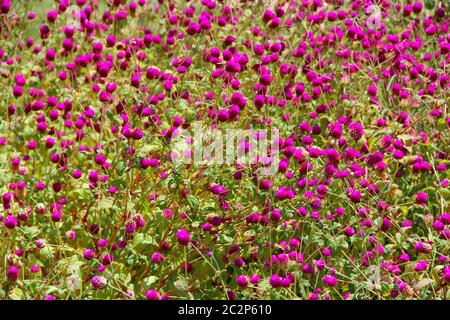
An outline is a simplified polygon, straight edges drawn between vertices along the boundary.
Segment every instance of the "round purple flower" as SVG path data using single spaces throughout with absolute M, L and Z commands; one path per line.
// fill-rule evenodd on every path
M 17 225 L 17 219 L 13 216 L 9 216 L 5 218 L 4 223 L 5 227 L 9 229 L 14 229 Z
M 152 262 L 156 263 L 157 264 L 163 261 L 164 257 L 161 253 L 157 252 L 156 252 L 151 255 Z
M 95 252 L 91 249 L 86 249 L 83 253 L 83 257 L 84 259 L 89 261 L 93 259 L 95 255 Z
M 248 280 L 246 276 L 244 275 L 240 275 L 236 277 L 236 282 L 238 286 L 242 288 L 246 288 L 248 285 Z
M 145 295 L 147 300 L 160 300 L 160 296 L 157 291 L 153 290 L 148 290 Z
M 419 272 L 424 271 L 428 268 L 428 262 L 424 260 L 423 260 L 421 261 L 420 261 L 415 265 L 414 270 Z
M 13 282 L 17 281 L 17 280 L 19 276 L 19 271 L 18 267 L 14 266 L 12 266 L 8 269 L 7 273 L 7 277 L 8 281 Z
M 325 275 L 322 279 L 325 285 L 331 287 L 337 286 L 336 285 L 338 281 L 336 277 L 332 276 Z
M 101 290 L 107 287 L 107 281 L 104 277 L 96 275 L 91 280 L 91 285 L 96 289 Z
M 252 274 L 254 275 L 250 276 L 250 283 L 254 285 L 257 285 L 261 280 L 260 276 L 257 274 Z
M 179 229 L 176 235 L 178 242 L 182 245 L 186 245 L 191 241 L 190 236 L 187 230 L 183 229 Z
M 422 192 L 418 192 L 415 197 L 415 201 L 420 205 L 425 206 L 427 201 L 428 201 L 428 195 L 426 193 Z
M 280 287 L 282 279 L 278 274 L 274 274 L 270 276 L 269 280 L 269 284 L 274 288 Z

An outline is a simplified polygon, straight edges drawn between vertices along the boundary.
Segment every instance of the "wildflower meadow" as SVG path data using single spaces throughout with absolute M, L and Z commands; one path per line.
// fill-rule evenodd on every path
M 450 0 L 329 0 L 249 1 L 191 0 L 0 0 L 0 299 L 11 300 L 399 300 L 442 300 L 450 298 L 450 77 Z

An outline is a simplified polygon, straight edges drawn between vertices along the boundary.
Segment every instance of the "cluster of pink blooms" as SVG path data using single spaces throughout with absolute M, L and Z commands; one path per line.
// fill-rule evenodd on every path
M 46 10 L 26 9 L 16 1 L 0 0 L 0 198 L 0 252 L 8 297 L 18 285 L 26 298 L 46 299 L 81 298 L 113 298 L 159 300 L 183 298 L 260 299 L 443 298 L 450 283 L 450 150 L 449 79 L 450 53 L 450 5 L 444 1 L 323 0 L 245 1 L 230 6 L 227 1 L 59 0 Z M 225 131 L 237 128 L 279 129 L 276 172 L 268 177 L 258 174 L 259 166 L 239 162 L 217 166 L 201 164 L 174 165 L 170 157 L 172 137 L 182 129 L 189 130 L 194 121 Z M 67 290 L 68 266 L 78 265 L 81 289 Z M 374 266 L 381 272 L 381 286 L 372 288 L 367 283 Z M 246 154 L 254 147 L 247 140 L 238 147 Z

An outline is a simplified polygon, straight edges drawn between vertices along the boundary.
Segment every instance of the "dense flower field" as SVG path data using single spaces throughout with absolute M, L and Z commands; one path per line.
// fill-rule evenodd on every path
M 449 113 L 450 5 L 447 1 L 331 0 L 251 1 L 79 0 L 0 0 L 0 284 L 1 299 L 449 299 L 450 275 L 450 118 Z M 250 137 L 236 143 L 242 157 L 230 162 L 215 163 L 211 158 L 187 162 L 198 150 L 176 154 L 173 142 L 182 132 L 192 132 L 195 123 L 202 123 L 202 131 L 216 130 L 199 144 L 205 148 L 227 132 L 252 129 L 260 140 L 263 132 L 277 132 L 268 151 L 244 162 L 255 146 Z M 199 140 L 188 136 L 185 141 L 188 146 Z M 273 165 L 276 170 L 268 172 L 261 170 Z

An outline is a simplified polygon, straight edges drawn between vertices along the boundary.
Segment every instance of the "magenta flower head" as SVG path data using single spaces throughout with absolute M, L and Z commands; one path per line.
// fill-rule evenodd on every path
M 246 288 L 248 285 L 248 280 L 246 276 L 244 275 L 239 275 L 238 277 L 237 275 L 236 281 L 237 285 L 242 288 Z
M 282 216 L 280 211 L 275 209 L 276 210 L 271 211 L 270 215 L 270 219 L 275 222 L 281 221 L 280 220 Z
M 356 190 L 351 190 L 348 195 L 350 199 L 353 203 L 359 203 L 361 201 L 362 197 L 360 192 Z
M 72 173 L 73 178 L 77 179 L 81 178 L 82 174 L 82 171 L 78 169 L 75 169 Z
M 116 38 L 112 35 L 108 35 L 106 38 L 106 46 L 108 47 L 112 47 L 114 46 L 116 42 Z
M 14 86 L 12 91 L 14 96 L 15 97 L 17 98 L 23 95 L 23 88 L 20 86 Z
M 86 249 L 83 253 L 83 257 L 84 259 L 89 261 L 93 259 L 95 255 L 95 252 L 91 249 Z
M 55 60 L 56 56 L 56 53 L 54 49 L 48 49 L 46 52 L 46 58 L 50 61 L 51 61 Z
M 400 255 L 399 260 L 399 261 L 403 263 L 406 262 L 410 261 L 410 258 L 408 254 L 404 253 Z
M 250 283 L 254 285 L 257 285 L 261 280 L 260 276 L 257 274 L 253 274 L 250 278 Z
M 188 34 L 192 36 L 201 32 L 201 26 L 195 23 L 190 23 L 192 24 L 189 24 L 186 30 Z
M 46 244 L 44 239 L 39 239 L 35 241 L 35 246 L 39 249 L 40 249 L 44 248 Z
M 56 222 L 60 222 L 62 218 L 61 211 L 57 210 L 51 213 L 51 217 L 52 221 Z
M 420 253 L 428 253 L 432 252 L 432 245 L 428 243 L 424 242 L 417 242 L 415 245 L 415 250 Z
M 428 262 L 424 260 L 422 261 L 420 261 L 415 265 L 414 270 L 419 272 L 424 271 L 428 268 Z
M 325 275 L 322 279 L 325 285 L 331 287 L 337 286 L 336 285 L 338 281 L 336 277 L 332 276 Z
M 53 23 L 57 20 L 58 12 L 56 11 L 49 11 L 47 14 L 47 19 L 49 23 Z
M 186 245 L 191 241 L 190 236 L 187 230 L 183 229 L 179 229 L 176 235 L 178 242 L 182 245 Z
M 415 2 L 412 7 L 412 11 L 417 14 L 421 12 L 423 8 L 423 6 L 422 2 Z
M 148 290 L 145 295 L 147 300 L 160 300 L 160 296 L 157 291 L 153 290 Z
M 0 3 L 0 13 L 3 14 L 7 14 L 9 12 L 10 8 L 10 0 L 1 0 Z
M 114 262 L 114 256 L 110 254 L 107 254 L 103 256 L 102 260 L 102 264 L 104 265 L 108 265 Z
M 102 248 L 106 247 L 108 244 L 108 240 L 106 239 L 100 239 L 97 241 L 97 245 Z
M 164 257 L 161 253 L 157 252 L 153 253 L 151 257 L 152 261 L 153 262 L 157 264 L 163 261 Z
M 18 267 L 14 266 L 13 266 L 9 268 L 7 272 L 7 277 L 8 281 L 13 282 L 17 281 L 17 280 L 19 276 L 19 271 Z
M 284 279 L 283 277 L 280 283 L 280 286 L 284 288 L 288 288 L 291 284 L 293 282 L 289 279 L 291 278 L 285 277 Z
M 126 224 L 125 229 L 125 233 L 128 234 L 133 234 L 135 231 L 137 227 L 137 225 L 135 221 L 130 221 Z
M 445 283 L 450 284 L 450 266 L 445 266 L 442 270 L 443 280 L 444 278 Z
M 309 296 L 309 300 L 319 300 L 320 298 L 318 294 L 316 293 L 311 293 Z
M 17 225 L 17 219 L 13 216 L 9 216 L 5 218 L 4 223 L 5 227 L 9 229 L 14 229 Z
M 39 272 L 40 271 L 40 267 L 38 265 L 34 265 L 30 267 L 30 272 L 35 273 Z
M 107 281 L 104 277 L 96 275 L 96 276 L 93 277 L 91 281 L 91 284 L 95 289 L 100 290 L 105 289 L 107 285 Z
M 273 287 L 271 288 L 276 288 L 280 287 L 282 279 L 278 274 L 272 274 L 269 279 L 269 284 Z
M 105 163 L 106 159 L 106 157 L 104 155 L 100 154 L 99 154 L 95 156 L 95 163 L 99 165 L 103 165 Z
M 137 228 L 141 228 L 145 226 L 146 221 L 145 220 L 142 216 L 143 215 L 137 214 L 134 217 L 133 215 L 133 219 L 136 223 Z
M 346 227 L 344 230 L 344 234 L 348 237 L 352 237 L 355 233 L 355 232 L 354 228 L 350 227 Z
M 427 201 L 428 201 L 428 196 L 427 194 L 423 192 L 420 192 L 416 194 L 415 199 L 416 203 L 420 205 L 425 206 Z
M 72 240 L 76 239 L 77 235 L 76 231 L 72 230 L 70 230 L 66 232 L 66 237 L 71 240 Z
M 373 85 L 370 85 L 368 89 L 368 95 L 373 97 L 374 96 L 378 95 L 377 94 L 377 87 Z

